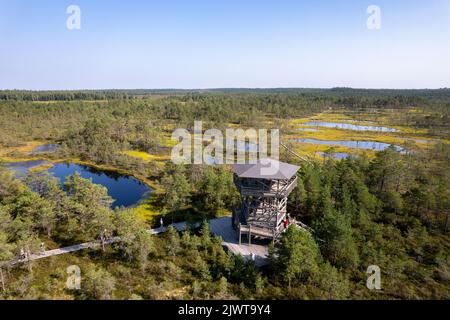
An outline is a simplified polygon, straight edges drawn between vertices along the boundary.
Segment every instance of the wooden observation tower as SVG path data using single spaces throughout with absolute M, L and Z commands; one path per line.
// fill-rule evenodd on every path
M 271 239 L 273 242 L 284 231 L 285 227 L 284 221 L 287 217 L 287 200 L 288 196 L 297 184 L 297 172 L 300 167 L 270 159 L 261 159 L 257 164 L 237 164 L 233 165 L 234 181 L 241 196 L 241 206 L 233 212 L 233 217 L 232 219 L 233 227 L 237 230 L 240 244 L 243 233 L 248 236 L 248 241 L 251 245 L 251 236 Z

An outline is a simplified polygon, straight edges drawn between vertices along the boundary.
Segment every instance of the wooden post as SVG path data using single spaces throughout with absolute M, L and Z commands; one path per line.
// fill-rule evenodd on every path
M 273 243 L 283 230 L 282 219 L 286 213 L 287 202 L 287 198 L 289 194 L 295 186 L 296 177 L 292 176 L 288 178 L 284 179 L 263 178 L 257 175 L 253 177 L 240 177 L 238 173 L 234 173 L 233 178 L 240 194 L 242 217 L 237 218 L 241 221 L 236 221 L 236 228 L 238 227 L 238 223 L 242 222 L 239 233 L 235 235 L 239 237 L 239 244 L 242 244 L 242 233 L 248 235 L 248 244 L 251 245 L 252 240 L 251 238 L 252 234 L 251 225 L 254 225 L 257 230 L 256 235 L 269 239 L 272 237 Z
M 31 253 L 30 248 L 29 250 L 29 246 L 27 246 L 25 251 L 27 264 L 28 264 L 28 269 L 30 273 L 32 270 Z
M 239 245 L 241 245 L 241 223 L 239 223 L 239 229 L 238 227 L 239 231 Z
M 2 284 L 2 291 L 4 292 L 6 291 L 4 277 L 3 273 L 2 266 L 0 266 L 0 280 Z

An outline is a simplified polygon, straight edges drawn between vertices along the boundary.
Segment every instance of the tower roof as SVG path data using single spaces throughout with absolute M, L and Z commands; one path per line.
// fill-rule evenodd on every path
M 264 159 L 259 159 L 257 163 L 253 164 L 234 164 L 232 167 L 233 172 L 238 176 L 242 178 L 269 179 L 268 180 L 274 179 L 279 180 L 288 180 L 292 178 L 301 167 L 294 165 L 278 161 L 278 160 L 267 158 L 262 158 Z

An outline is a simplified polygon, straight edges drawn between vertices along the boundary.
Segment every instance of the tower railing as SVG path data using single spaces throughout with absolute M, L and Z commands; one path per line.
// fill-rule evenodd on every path
M 239 187 L 239 191 L 242 196 L 264 196 L 283 197 L 288 196 L 295 187 L 297 182 L 297 176 L 295 176 L 286 183 L 282 185 L 280 189 L 276 188 L 276 183 L 269 188 L 265 189 L 261 189 L 261 187 L 252 187 L 241 185 Z

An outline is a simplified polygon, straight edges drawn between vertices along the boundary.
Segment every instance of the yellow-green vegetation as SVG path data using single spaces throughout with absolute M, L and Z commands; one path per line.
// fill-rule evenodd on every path
M 45 164 L 33 167 L 29 169 L 29 172 L 41 172 L 46 171 L 54 166 L 54 164 L 52 163 L 49 163 Z
M 45 143 L 39 142 L 27 142 L 24 146 L 7 148 L 0 148 L 0 155 L 7 154 L 14 152 L 20 152 L 20 154 L 24 156 L 17 157 L 5 156 L 0 157 L 0 161 L 9 162 L 16 162 L 38 160 L 47 160 L 53 162 L 33 167 L 28 171 L 33 172 L 42 172 L 47 170 L 54 166 L 54 163 L 65 162 L 74 163 L 91 167 L 101 170 L 113 171 L 122 174 L 132 176 L 148 185 L 152 188 L 153 192 L 149 194 L 146 198 L 142 200 L 140 204 L 131 209 L 136 212 L 137 216 L 143 219 L 150 224 L 154 223 L 153 218 L 161 213 L 155 207 L 155 202 L 158 196 L 161 192 L 161 187 L 156 182 L 134 172 L 126 170 L 121 170 L 113 166 L 105 165 L 99 165 L 95 163 L 74 158 L 54 159 L 50 160 L 44 157 L 36 157 L 26 156 L 26 154 L 38 146 Z M 161 161 L 167 159 L 163 156 L 158 156 L 136 151 L 127 151 L 126 154 L 130 156 L 138 157 L 142 159 L 148 159 L 148 161 L 155 161 L 160 166 L 162 166 Z
M 162 192 L 159 188 L 159 190 L 154 190 L 150 196 L 143 200 L 136 206 L 131 209 L 135 212 L 138 217 L 149 223 L 149 225 L 154 225 L 159 222 L 155 219 L 162 214 L 160 210 L 161 206 L 159 202 Z
M 45 242 L 47 249 L 118 236 L 117 243 L 102 250 L 87 250 L 36 261 L 31 272 L 25 267 L 13 267 L 7 271 L 6 292 L 0 287 L 0 299 L 140 299 L 203 298 L 296 299 L 449 299 L 448 229 L 449 213 L 449 145 L 437 143 L 411 143 L 413 139 L 448 142 L 450 90 L 405 93 L 363 92 L 336 89 L 332 91 L 223 93 L 205 94 L 199 93 L 179 94 L 147 98 L 141 92 L 83 92 L 75 102 L 73 93 L 50 93 L 4 92 L 0 96 L 0 133 L 0 158 L 11 160 L 40 160 L 73 162 L 132 176 L 149 185 L 154 191 L 134 207 L 112 209 L 107 190 L 73 174 L 63 187 L 47 176 L 32 175 L 27 182 L 4 170 L 0 170 L 0 191 L 0 202 L 0 231 L 1 263 L 10 261 L 25 244 L 37 254 L 34 242 Z M 332 148 L 337 152 L 368 153 L 371 159 L 348 159 L 344 161 L 305 162 L 280 150 L 281 160 L 299 165 L 297 186 L 290 195 L 287 209 L 290 215 L 315 229 L 312 236 L 297 228 L 290 227 L 275 244 L 274 257 L 267 268 L 259 269 L 225 253 L 219 241 L 211 241 L 208 226 L 179 235 L 174 229 L 160 236 L 149 235 L 148 228 L 159 226 L 159 217 L 164 218 L 164 224 L 181 221 L 197 221 L 230 214 L 240 201 L 229 166 L 177 165 L 167 161 L 171 146 L 177 143 L 170 138 L 174 128 L 191 128 L 195 120 L 203 120 L 203 129 L 250 128 L 279 128 L 283 142 L 302 155 L 323 159 L 317 154 Z M 293 142 L 293 138 L 375 141 L 398 145 L 415 151 L 407 155 L 388 149 L 383 152 Z M 382 126 L 397 128 L 400 132 L 368 132 L 316 127 L 317 132 L 299 131 L 311 120 Z M 73 292 L 65 288 L 66 268 L 72 264 L 79 265 L 83 274 L 82 291 Z M 382 271 L 382 289 L 376 292 L 366 289 L 367 265 L 379 265 Z M 44 141 L 61 143 L 62 147 L 52 154 L 33 155 L 29 152 Z M 30 99 L 62 100 L 50 103 L 25 101 Z
M 162 146 L 167 147 L 172 147 L 178 144 L 178 140 L 177 142 L 174 138 L 173 140 L 170 134 L 170 136 L 166 135 L 163 135 L 162 138 Z
M 20 144 L 17 146 L 5 147 L 0 145 L 0 161 L 6 161 L 4 162 L 16 161 L 40 160 L 42 158 L 35 156 L 30 156 L 30 153 L 37 147 L 45 144 L 48 142 L 38 141 L 29 141 Z
M 295 119 L 288 121 L 287 127 L 281 139 L 285 142 L 295 139 L 310 139 L 340 141 L 375 141 L 410 148 L 430 148 L 435 141 L 427 133 L 426 129 L 419 130 L 411 127 L 394 125 L 389 122 L 389 117 L 385 115 L 376 117 L 373 121 L 361 120 L 373 117 L 372 113 L 354 115 L 348 110 L 330 110 L 307 118 Z M 361 154 L 366 153 L 369 157 L 373 157 L 376 152 L 370 149 L 364 149 L 352 148 L 344 146 L 335 146 L 291 141 L 290 145 L 299 154 L 317 158 L 323 158 L 316 153 L 333 148 L 335 152 L 341 152 L 355 154 Z M 309 121 L 318 121 L 344 123 L 348 123 L 358 125 L 372 125 L 376 126 L 381 125 L 400 130 L 397 132 L 362 131 L 306 125 Z M 315 130 L 313 131 L 298 130 L 303 128 Z M 442 139 L 443 142 L 449 143 L 448 139 Z
M 151 161 L 166 161 L 170 159 L 170 156 L 164 155 L 158 155 L 152 154 L 145 152 L 133 150 L 127 150 L 129 151 L 124 151 L 123 153 L 129 156 L 141 159 L 148 162 Z

